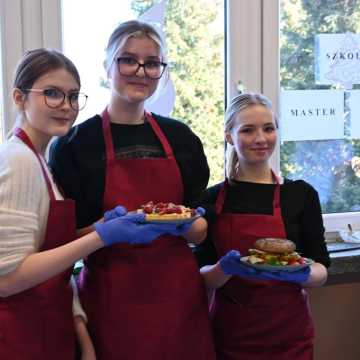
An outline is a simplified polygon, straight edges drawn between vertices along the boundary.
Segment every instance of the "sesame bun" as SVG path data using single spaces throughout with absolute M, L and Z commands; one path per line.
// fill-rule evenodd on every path
M 294 252 L 296 247 L 294 243 L 291 241 L 286 239 L 276 238 L 261 238 L 263 239 L 258 239 L 254 244 L 255 249 L 271 253 L 280 254 L 286 253 L 290 253 Z

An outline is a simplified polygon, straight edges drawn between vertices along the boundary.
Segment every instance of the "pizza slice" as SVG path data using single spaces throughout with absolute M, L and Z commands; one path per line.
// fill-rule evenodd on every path
M 190 208 L 183 205 L 175 205 L 174 203 L 168 202 L 169 203 L 163 202 L 155 203 L 151 201 L 141 206 L 142 207 L 136 211 L 145 213 L 145 218 L 147 221 L 162 220 L 172 220 L 189 219 L 197 214 L 195 209 Z

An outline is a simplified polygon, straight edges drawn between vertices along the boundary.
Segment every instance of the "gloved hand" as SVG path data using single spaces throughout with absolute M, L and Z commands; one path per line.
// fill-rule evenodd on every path
M 107 246 L 117 243 L 140 244 L 148 244 L 160 236 L 165 234 L 180 235 L 188 230 L 187 225 L 189 224 L 184 224 L 179 226 L 175 224 L 157 224 L 145 223 L 145 214 L 141 213 L 137 213 L 135 214 L 129 214 L 109 220 L 105 222 L 98 222 L 94 224 L 95 230 L 103 241 Z
M 127 209 L 124 207 L 120 205 L 119 205 L 114 208 L 105 212 L 104 215 L 104 222 L 123 216 L 127 214 Z
M 206 212 L 206 210 L 205 209 L 201 207 L 197 207 L 196 210 L 197 214 L 200 214 L 198 215 L 203 216 Z
M 169 234 L 177 236 L 184 235 L 191 227 L 193 223 L 196 219 L 194 219 L 190 221 L 180 225 L 174 225 L 174 227 L 173 228 L 169 228 Z M 199 206 L 196 210 L 197 214 L 198 214 L 201 216 L 203 216 L 204 215 L 206 211 L 204 208 L 200 207 Z
M 237 250 L 231 250 L 221 258 L 219 262 L 222 270 L 225 274 L 230 275 L 237 275 L 246 278 L 261 280 L 274 280 L 292 282 L 298 283 L 302 283 L 308 280 L 310 275 L 310 267 L 306 267 L 292 272 L 280 270 L 276 271 L 262 270 L 254 268 L 245 264 L 240 261 L 241 255 Z

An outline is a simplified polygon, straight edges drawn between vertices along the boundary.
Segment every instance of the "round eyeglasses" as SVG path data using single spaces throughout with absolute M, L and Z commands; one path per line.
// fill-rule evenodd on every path
M 138 62 L 135 58 L 129 57 L 120 57 L 116 59 L 118 65 L 119 73 L 124 76 L 131 76 L 136 75 L 140 68 L 142 67 L 146 76 L 151 79 L 160 79 L 165 71 L 167 64 L 163 62 L 154 60 L 149 60 L 143 63 Z
M 70 92 L 67 94 L 63 91 L 59 89 L 55 88 L 39 89 L 32 88 L 30 89 L 24 89 L 25 91 L 36 92 L 41 93 L 44 97 L 45 104 L 50 108 L 56 109 L 62 106 L 67 98 L 69 102 L 70 106 L 73 110 L 78 111 L 82 110 L 85 106 L 87 101 L 88 96 L 86 94 L 75 91 Z

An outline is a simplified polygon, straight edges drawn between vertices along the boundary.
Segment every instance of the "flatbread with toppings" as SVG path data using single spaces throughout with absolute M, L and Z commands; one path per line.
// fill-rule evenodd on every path
M 191 219 L 198 214 L 195 209 L 190 208 L 183 205 L 177 205 L 173 203 L 169 202 L 163 202 L 155 203 L 151 201 L 141 206 L 142 207 L 136 211 L 139 212 L 144 212 L 146 221 L 154 221 L 159 220 L 164 221 L 168 220 L 170 221 L 174 220 Z

